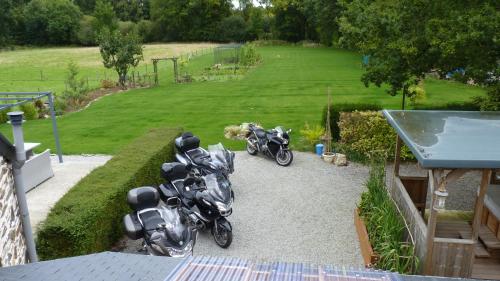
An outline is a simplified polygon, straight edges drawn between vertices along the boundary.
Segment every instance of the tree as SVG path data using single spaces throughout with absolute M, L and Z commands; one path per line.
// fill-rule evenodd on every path
M 109 1 L 105 0 L 98 0 L 95 5 L 94 13 L 93 15 L 95 19 L 93 26 L 94 32 L 97 34 L 101 32 L 105 28 L 112 31 L 118 29 L 118 20 L 112 5 Z
M 247 29 L 245 21 L 242 16 L 237 15 L 233 15 L 222 20 L 219 25 L 218 29 L 219 40 L 224 42 L 228 42 L 232 41 L 237 42 L 241 42 L 245 41 L 246 37 L 246 31 Z
M 160 40 L 173 41 L 177 40 L 184 41 L 201 41 L 217 39 L 217 27 L 221 20 L 231 15 L 231 9 L 232 5 L 230 0 L 186 0 L 182 1 L 174 0 L 151 0 L 150 6 L 151 19 L 154 23 L 156 32 Z
M 371 0 L 342 0 L 341 5 L 344 9 L 338 21 L 342 35 L 341 41 L 345 46 L 358 49 L 369 58 L 362 80 L 366 86 L 372 83 L 379 87 L 386 82 L 390 87 L 389 92 L 392 96 L 402 91 L 404 107 L 404 97 L 410 94 L 409 87 L 418 84 L 431 69 L 443 74 L 460 68 L 465 70 L 461 80 L 470 81 L 493 88 L 498 86 L 498 79 L 491 79 L 492 75 L 498 77 L 498 60 L 500 53 L 498 38 L 500 15 L 496 8 L 494 0 L 484 1 L 461 1 L 403 0 L 397 1 Z
M 12 19 L 11 10 L 13 5 L 12 4 L 12 0 L 0 0 L 0 46 L 6 45 L 10 39 L 10 27 L 12 24 Z
M 26 33 L 26 39 L 28 43 L 41 44 L 66 44 L 74 42 L 76 37 L 76 33 L 79 27 L 79 22 L 82 15 L 78 7 L 68 0 L 33 0 L 24 7 L 24 14 Z
M 136 32 L 132 32 L 128 34 L 123 34 L 116 30 L 111 31 L 105 27 L 99 35 L 99 46 L 101 55 L 103 59 L 103 63 L 106 68 L 114 68 L 119 77 L 119 83 L 122 87 L 126 87 L 126 77 L 130 67 L 136 67 L 143 58 L 143 47 L 140 38 Z

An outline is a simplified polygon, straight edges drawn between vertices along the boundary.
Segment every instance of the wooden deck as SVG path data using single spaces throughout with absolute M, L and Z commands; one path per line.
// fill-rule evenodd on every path
M 482 225 L 479 232 L 479 240 L 474 249 L 475 256 L 474 263 L 472 270 L 472 278 L 481 279 L 491 279 L 496 280 L 500 279 L 500 248 L 497 248 L 500 242 L 486 226 Z M 470 239 L 472 230 L 470 222 L 460 221 L 438 221 L 436 228 L 436 237 L 460 239 Z

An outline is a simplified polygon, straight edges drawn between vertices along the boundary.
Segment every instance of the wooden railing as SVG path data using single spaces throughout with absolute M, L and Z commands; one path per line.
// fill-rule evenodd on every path
M 434 238 L 434 243 L 432 253 L 433 253 L 432 260 L 432 267 L 431 271 L 433 275 L 451 277 L 470 277 L 472 272 L 473 259 L 474 257 L 473 252 L 475 244 L 474 240 L 466 239 L 436 238 Z

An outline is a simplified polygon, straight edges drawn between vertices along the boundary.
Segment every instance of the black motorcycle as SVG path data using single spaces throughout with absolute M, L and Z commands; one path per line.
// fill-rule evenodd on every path
M 249 124 L 249 130 L 246 136 L 247 141 L 246 150 L 251 155 L 255 155 L 260 152 L 270 157 L 275 159 L 278 164 L 282 166 L 286 166 L 290 165 L 293 159 L 293 152 L 288 148 L 289 142 L 289 134 L 291 130 L 285 131 L 281 126 L 267 131 L 253 124 Z
M 225 248 L 229 247 L 232 241 L 232 227 L 230 222 L 225 218 L 232 214 L 232 205 L 233 201 L 230 186 L 223 183 L 228 182 L 220 179 L 224 177 L 221 173 L 212 173 L 204 176 L 192 177 L 188 177 L 189 173 L 188 167 L 181 163 L 166 163 L 162 165 L 161 173 L 166 182 L 159 186 L 161 200 L 166 201 L 173 197 L 180 197 L 184 208 L 189 210 L 191 220 L 195 223 L 200 230 L 210 229 L 215 241 L 220 247 Z
M 202 176 L 212 173 L 220 172 L 229 179 L 229 174 L 234 173 L 234 161 L 235 153 L 224 148 L 220 143 L 216 145 L 209 145 L 208 151 L 200 147 L 200 139 L 189 132 L 184 132 L 181 137 L 176 138 L 175 142 L 176 150 L 177 150 L 176 157 L 177 161 L 186 165 L 191 166 L 190 170 Z
M 143 246 L 150 255 L 161 256 L 180 257 L 184 257 L 192 254 L 193 248 L 196 242 L 197 233 L 197 229 L 192 226 L 187 215 L 182 212 L 181 207 L 181 200 L 177 197 L 171 197 L 165 201 L 165 206 L 158 206 L 160 195 L 156 188 L 147 186 L 132 189 L 128 192 L 127 199 L 129 206 L 133 209 L 132 213 L 126 215 L 123 220 L 127 236 L 131 239 L 135 240 L 143 238 Z

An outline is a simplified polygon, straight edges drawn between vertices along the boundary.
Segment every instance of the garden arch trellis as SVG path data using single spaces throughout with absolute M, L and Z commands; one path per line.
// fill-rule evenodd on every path
M 57 126 L 56 115 L 55 115 L 53 95 L 51 92 L 0 92 L 0 102 L 9 102 L 4 104 L 0 104 L 0 110 L 11 108 L 17 106 L 30 102 L 37 100 L 41 100 L 44 98 L 48 99 L 49 108 L 52 121 L 52 127 L 55 140 L 56 147 L 58 158 L 60 163 L 63 163 L 62 151 L 61 148 Z
M 154 58 L 152 59 L 154 71 L 154 81 L 155 85 L 158 85 L 159 81 L 158 76 L 158 70 L 157 65 L 159 61 L 164 60 L 170 60 L 173 62 L 174 70 L 174 81 L 175 83 L 179 83 L 178 70 L 178 57 L 167 57 L 165 58 Z

